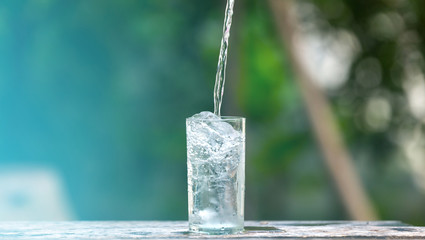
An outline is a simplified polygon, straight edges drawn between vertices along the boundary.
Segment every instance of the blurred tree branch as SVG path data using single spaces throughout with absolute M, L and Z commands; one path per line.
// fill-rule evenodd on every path
M 313 83 L 314 76 L 312 76 L 305 70 L 298 51 L 299 47 L 295 37 L 297 34 L 297 22 L 295 16 L 293 16 L 293 1 L 289 0 L 269 0 L 269 4 L 275 20 L 281 39 L 289 54 L 297 80 L 299 86 L 316 136 L 321 147 L 328 168 L 335 182 L 343 202 L 351 218 L 357 220 L 374 220 L 378 218 L 376 213 L 365 191 L 357 174 L 351 158 L 342 139 L 328 101 L 323 92 L 317 87 Z

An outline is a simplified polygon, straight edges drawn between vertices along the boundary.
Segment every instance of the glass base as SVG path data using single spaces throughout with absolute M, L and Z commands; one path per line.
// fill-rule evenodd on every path
M 205 234 L 212 235 L 218 235 L 235 234 L 240 233 L 244 231 L 244 228 L 242 227 L 208 227 L 194 226 L 190 226 L 189 228 L 190 232 L 195 233 Z

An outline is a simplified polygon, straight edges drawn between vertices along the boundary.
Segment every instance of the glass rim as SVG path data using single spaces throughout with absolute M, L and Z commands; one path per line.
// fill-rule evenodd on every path
M 186 121 L 219 121 L 245 121 L 246 119 L 245 117 L 235 116 L 220 116 L 220 119 L 216 119 L 202 118 L 198 118 L 194 119 L 191 117 L 186 118 Z

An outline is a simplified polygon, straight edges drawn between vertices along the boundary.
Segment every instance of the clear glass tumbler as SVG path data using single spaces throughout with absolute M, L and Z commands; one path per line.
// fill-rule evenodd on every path
M 188 194 L 189 226 L 189 231 L 210 234 L 231 234 L 243 231 L 244 225 L 244 203 L 245 181 L 245 118 L 239 117 L 218 117 L 213 119 L 209 118 L 190 118 L 186 119 L 187 141 Z

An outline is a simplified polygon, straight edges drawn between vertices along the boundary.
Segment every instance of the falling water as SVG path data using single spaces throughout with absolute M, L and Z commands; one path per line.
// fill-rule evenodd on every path
M 223 30 L 223 34 L 220 51 L 217 70 L 214 91 L 214 114 L 220 116 L 221 112 L 221 108 L 224 90 L 225 79 L 225 75 L 227 62 L 227 54 L 231 27 L 232 21 L 234 2 L 234 0 L 228 0 L 227 2 L 224 23 Z

